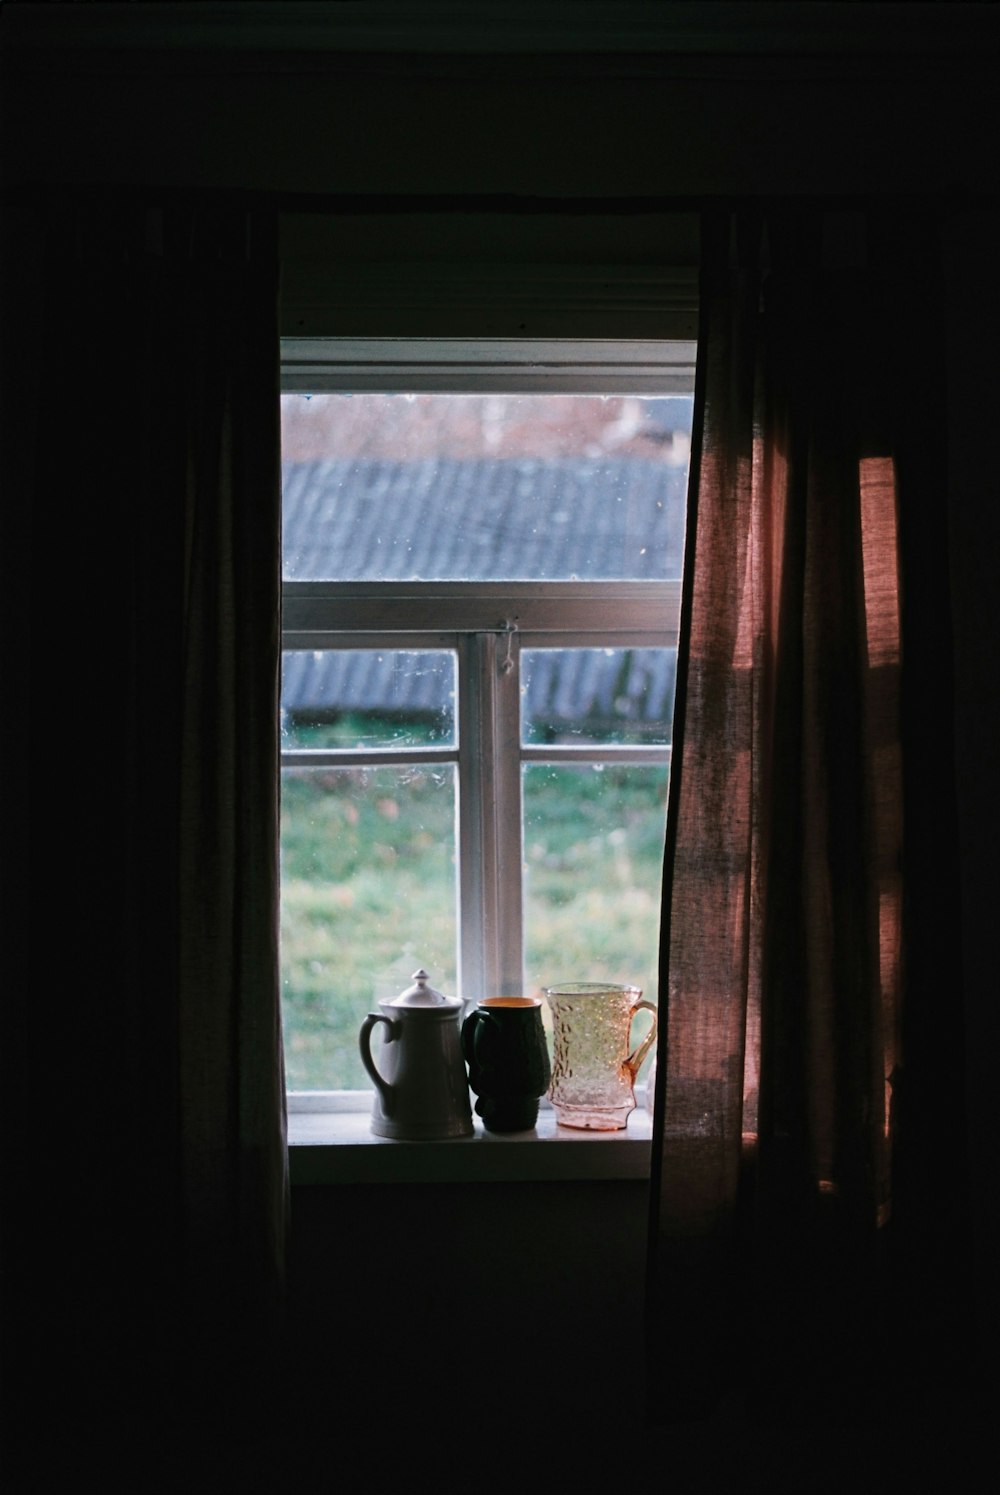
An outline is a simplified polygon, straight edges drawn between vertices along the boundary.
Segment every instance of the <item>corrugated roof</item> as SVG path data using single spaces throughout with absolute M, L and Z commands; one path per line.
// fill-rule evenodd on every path
M 687 472 L 682 466 L 642 458 L 540 459 L 523 457 L 491 460 L 427 459 L 410 462 L 350 458 L 285 464 L 283 475 L 283 541 L 285 577 L 298 580 L 661 579 L 680 576 Z

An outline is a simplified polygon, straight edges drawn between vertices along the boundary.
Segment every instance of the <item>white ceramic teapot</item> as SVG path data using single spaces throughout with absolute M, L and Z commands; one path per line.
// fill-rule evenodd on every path
M 414 974 L 414 984 L 392 1001 L 378 1002 L 379 1012 L 370 1012 L 362 1023 L 359 1036 L 360 1056 L 376 1090 L 370 1129 L 377 1135 L 396 1139 L 425 1140 L 466 1137 L 474 1134 L 468 1077 L 461 1047 L 461 1022 L 465 1005 L 461 999 L 450 999 L 430 987 L 427 972 L 421 969 Z M 384 1028 L 377 1066 L 371 1052 L 372 1032 L 378 1024 Z

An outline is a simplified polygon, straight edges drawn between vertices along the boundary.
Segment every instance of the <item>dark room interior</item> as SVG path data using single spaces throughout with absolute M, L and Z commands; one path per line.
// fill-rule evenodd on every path
M 3 1484 L 11 1495 L 91 1484 L 121 1491 L 336 1488 L 365 1468 L 386 1488 L 419 1473 L 457 1483 L 558 1487 L 581 1475 L 674 1490 L 924 1488 L 987 1488 L 996 1458 L 1000 1136 L 993 1112 L 1000 1041 L 996 966 L 998 557 L 1000 10 L 977 3 L 356 4 L 352 3 L 44 3 L 0 2 L 4 766 L 5 948 L 3 992 Z M 216 340 L 228 340 L 246 367 L 277 358 L 280 337 L 621 339 L 692 336 L 710 222 L 792 222 L 801 213 L 847 243 L 859 223 L 886 225 L 887 263 L 906 267 L 932 245 L 934 271 L 905 302 L 898 342 L 928 464 L 913 489 L 933 493 L 906 607 L 914 656 L 939 672 L 909 698 L 911 833 L 922 838 L 907 969 L 918 1062 L 896 1097 L 910 1127 L 896 1223 L 903 1245 L 857 1280 L 834 1250 L 812 1287 L 769 1282 L 778 1314 L 827 1317 L 823 1335 L 796 1361 L 788 1339 L 720 1341 L 689 1305 L 670 1323 L 717 1394 L 686 1399 L 649 1344 L 650 1178 L 492 1178 L 317 1177 L 266 1116 L 284 1118 L 280 1068 L 246 1065 L 243 1028 L 189 1026 L 191 1005 L 210 1003 L 219 927 L 234 929 L 239 992 L 267 984 L 266 824 L 224 819 L 229 783 L 201 766 L 191 799 L 192 705 L 171 665 L 174 637 L 217 637 L 194 696 L 217 696 L 227 662 L 277 638 L 278 584 L 266 550 L 278 469 L 273 410 L 256 390 L 224 421 L 227 444 L 206 461 L 242 494 L 232 630 L 191 576 L 203 558 L 191 519 L 170 506 L 187 468 L 158 412 L 186 356 L 206 374 L 187 383 L 193 415 L 224 400 L 210 380 Z M 138 302 L 134 266 L 191 232 L 217 270 L 184 302 Z M 192 821 L 218 813 L 228 827 L 192 874 L 187 860 Z M 705 1268 L 694 1236 L 677 1252 L 697 1297 Z M 248 245 L 239 295 L 224 272 L 235 231 Z M 238 1263 L 226 1260 L 222 1216 L 253 1237 Z M 268 773 L 268 726 L 258 720 L 252 773 Z M 253 708 L 238 700 L 234 741 L 255 739 Z

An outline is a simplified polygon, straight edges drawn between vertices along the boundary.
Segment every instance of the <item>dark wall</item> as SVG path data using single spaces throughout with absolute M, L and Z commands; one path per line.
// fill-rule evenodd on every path
M 865 55 L 863 32 L 833 53 L 736 53 L 722 47 L 700 55 L 459 56 L 191 51 L 179 46 L 142 50 L 7 46 L 7 105 L 17 129 L 6 133 L 7 170 L 16 178 L 258 188 L 288 193 L 505 194 L 582 198 L 664 195 L 901 192 L 992 190 L 996 182 L 993 143 L 995 46 L 955 55 L 939 42 L 930 54 Z
M 1000 511 L 997 468 L 997 412 L 1000 408 L 1000 366 L 996 354 L 1000 323 L 1000 288 L 995 271 L 1000 253 L 1000 210 L 958 214 L 948 228 L 948 405 L 951 604 L 955 646 L 955 737 L 964 939 L 960 954 L 965 993 L 967 1072 L 972 1209 L 976 1227 L 982 1316 L 988 1343 L 1000 1327 L 1000 1283 L 995 1265 L 1000 1258 L 1000 1142 L 994 1118 L 1000 1048 L 1000 1009 L 992 933 L 1000 900 L 1000 865 L 996 853 L 1000 824 L 996 743 L 1000 740 L 1000 615 L 997 567 L 1000 556 Z M 942 1015 L 947 1011 L 947 994 L 942 993 Z
M 291 1314 L 300 1366 L 308 1367 L 296 1390 L 306 1418 L 330 1395 L 361 1413 L 375 1396 L 404 1422 L 415 1407 L 469 1405 L 484 1411 L 492 1397 L 527 1388 L 552 1420 L 602 1406 L 611 1391 L 621 1399 L 608 1426 L 627 1420 L 621 1410 L 631 1404 L 638 1412 L 643 1383 L 641 1334 L 647 1189 L 636 1181 L 594 1183 L 349 1185 L 334 1189 L 303 1187 L 295 1191 L 291 1257 Z M 330 1346 L 342 1348 L 342 1365 L 330 1366 Z

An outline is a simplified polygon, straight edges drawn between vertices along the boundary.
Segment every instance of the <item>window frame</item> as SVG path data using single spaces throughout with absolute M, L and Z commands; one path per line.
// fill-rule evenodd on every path
M 432 583 L 403 597 L 397 584 L 284 583 L 282 649 L 450 649 L 457 655 L 458 704 L 455 746 L 350 749 L 282 748 L 281 767 L 348 767 L 405 764 L 454 764 L 458 774 L 459 991 L 471 1002 L 489 994 L 516 994 L 523 991 L 522 766 L 591 764 L 670 765 L 670 745 L 529 745 L 521 742 L 520 694 L 522 650 L 550 648 L 676 648 L 680 582 L 515 583 Z
M 282 649 L 365 648 L 455 648 L 459 682 L 456 746 L 413 749 L 281 749 L 282 766 L 431 762 L 456 762 L 461 813 L 459 831 L 459 986 L 465 998 L 522 990 L 521 770 L 524 763 L 670 763 L 670 745 L 521 745 L 520 662 L 523 649 L 554 647 L 676 647 L 681 581 L 435 582 L 282 581 Z M 398 391 L 677 395 L 693 393 L 695 344 L 691 339 L 621 340 L 570 339 L 287 338 L 282 338 L 282 393 Z M 288 1091 L 288 1105 L 303 1140 L 360 1141 L 341 1126 L 316 1130 L 319 1116 L 370 1109 L 371 1091 Z M 649 1146 L 641 1093 L 631 1140 Z

